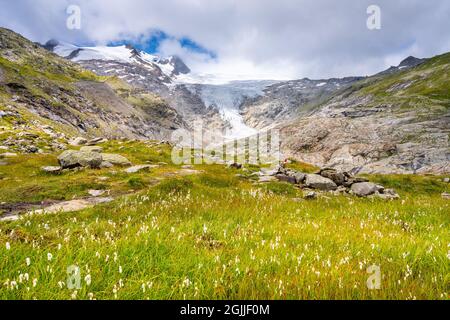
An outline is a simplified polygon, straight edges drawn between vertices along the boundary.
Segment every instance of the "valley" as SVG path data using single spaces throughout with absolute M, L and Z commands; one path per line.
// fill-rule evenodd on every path
M 80 47 L 53 40 L 43 44 L 34 43 L 12 31 L 0 27 L 0 299 L 82 299 L 157 299 L 447 299 L 449 294 L 448 261 L 449 257 L 450 139 L 450 53 L 426 59 L 407 58 L 397 66 L 372 76 L 323 79 L 223 81 L 214 75 L 197 75 L 178 57 L 157 57 L 128 46 L 106 47 Z M 176 144 L 170 139 L 177 130 L 195 131 L 195 122 L 201 121 L 207 129 L 221 132 L 226 141 L 233 145 L 271 129 L 279 130 L 282 156 L 271 163 L 246 163 L 246 156 L 227 162 L 217 154 L 207 156 L 191 145 L 187 163 L 174 163 L 172 153 Z M 373 266 L 381 267 L 381 289 L 374 290 L 367 284 Z M 78 267 L 80 286 L 69 288 L 68 271 Z M 207 157 L 214 158 L 214 164 L 205 164 Z

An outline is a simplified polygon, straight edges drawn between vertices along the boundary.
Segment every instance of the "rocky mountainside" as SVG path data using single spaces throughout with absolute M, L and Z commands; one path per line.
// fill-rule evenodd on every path
M 450 173 L 450 150 L 449 146 L 450 128 L 450 54 L 445 54 L 424 61 L 408 58 L 398 67 L 396 72 L 391 68 L 389 72 L 385 72 L 354 83 L 349 87 L 336 93 L 327 101 L 307 115 L 280 127 L 283 135 L 283 148 L 286 154 L 303 161 L 321 166 L 332 167 L 357 173 Z
M 205 78 L 192 72 L 179 57 L 163 58 L 140 51 L 130 46 L 104 47 L 79 47 L 51 40 L 44 47 L 66 58 L 78 63 L 85 68 L 101 76 L 116 76 L 134 87 L 160 96 L 189 123 L 199 119 L 203 120 L 208 128 L 212 130 L 228 130 L 224 134 L 226 138 L 241 138 L 255 133 L 257 129 L 267 128 L 308 110 L 331 96 L 331 94 L 361 79 L 356 77 L 340 79 L 314 80 L 305 79 L 290 81 L 228 81 L 217 84 L 213 75 Z
M 281 129 L 283 150 L 286 156 L 322 167 L 331 167 L 352 172 L 440 173 L 449 171 L 449 58 L 449 54 L 429 59 L 407 58 L 398 65 L 371 77 L 350 77 L 341 79 L 274 81 L 229 81 L 225 83 L 205 83 L 205 79 L 214 79 L 195 75 L 179 57 L 160 57 L 140 51 L 130 46 L 106 47 L 79 47 L 52 40 L 42 46 L 31 42 L 9 30 L 0 29 L 0 116 L 3 144 L 16 146 L 18 151 L 35 152 L 43 146 L 60 149 L 74 136 L 92 137 L 152 139 L 169 139 L 172 131 L 178 128 L 192 129 L 193 121 L 201 119 L 208 129 L 223 130 L 226 138 L 242 138 L 268 128 L 277 127 Z
M 204 103 L 200 96 L 189 90 L 179 78 L 191 71 L 179 57 L 173 56 L 165 58 L 143 52 L 131 46 L 101 47 L 78 47 L 73 45 L 51 40 L 42 47 L 76 63 L 100 76 L 118 78 L 134 89 L 152 95 L 156 95 L 160 97 L 182 117 L 188 128 L 196 120 L 203 120 L 207 126 L 215 129 L 222 130 L 228 125 L 225 119 L 221 118 L 217 109 Z M 166 140 L 171 136 L 167 135 Z
M 53 148 L 62 148 L 71 137 L 82 135 L 89 137 L 100 136 L 110 138 L 124 137 L 129 139 L 140 138 L 162 139 L 175 129 L 185 125 L 180 115 L 159 97 L 133 87 L 116 77 L 101 77 L 82 68 L 78 65 L 51 53 L 10 30 L 0 28 L 0 116 L 2 141 L 20 151 L 30 150 L 36 152 L 42 146 Z

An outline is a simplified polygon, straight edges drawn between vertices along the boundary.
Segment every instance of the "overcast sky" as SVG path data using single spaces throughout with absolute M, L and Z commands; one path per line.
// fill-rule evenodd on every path
M 156 32 L 164 32 L 167 36 L 160 40 L 156 47 L 157 51 L 164 55 L 176 54 L 182 57 L 193 70 L 199 72 L 245 75 L 250 78 L 288 79 L 308 77 L 313 78 L 373 74 L 392 65 L 396 65 L 407 56 L 427 57 L 450 51 L 450 0 L 242 0 L 57 0 L 0 0 L 0 26 L 10 28 L 35 41 L 44 42 L 51 38 L 78 44 L 105 44 L 118 41 L 146 42 Z M 81 30 L 69 30 L 66 26 L 66 8 L 73 3 L 81 8 Z M 368 17 L 367 8 L 371 3 L 381 7 L 381 30 L 368 30 L 366 23 Z M 189 46 L 189 40 L 196 44 Z

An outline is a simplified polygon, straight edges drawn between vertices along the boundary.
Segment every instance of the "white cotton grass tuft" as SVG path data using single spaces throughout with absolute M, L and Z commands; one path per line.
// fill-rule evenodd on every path
M 27 266 L 30 266 L 31 264 L 31 260 L 28 256 L 25 260 Z
M 6 242 L 6 246 L 5 244 L 6 248 L 6 250 L 10 250 L 11 246 L 9 242 Z
M 92 278 L 91 280 L 91 275 L 89 274 L 85 277 L 84 281 L 85 280 L 87 286 L 89 286 L 91 284 Z

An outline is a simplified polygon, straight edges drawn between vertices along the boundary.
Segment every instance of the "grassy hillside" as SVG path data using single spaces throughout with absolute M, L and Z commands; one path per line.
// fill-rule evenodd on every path
M 120 79 L 114 78 L 100 77 L 89 71 L 83 69 L 78 65 L 51 53 L 10 30 L 0 28 L 0 111 L 6 112 L 15 111 L 15 117 L 2 117 L 0 121 L 10 129 L 20 127 L 20 131 L 28 130 L 45 138 L 45 134 L 38 128 L 43 125 L 50 125 L 57 131 L 70 137 L 82 135 L 87 136 L 97 136 L 137 138 L 160 138 L 183 124 L 178 114 L 159 97 L 145 97 L 145 100 L 141 99 L 140 94 Z
M 414 68 L 388 75 L 370 77 L 352 85 L 350 89 L 346 90 L 345 96 L 350 92 L 362 96 L 370 95 L 373 99 L 366 107 L 371 107 L 382 104 L 393 105 L 397 107 L 399 112 L 403 112 L 414 111 L 419 114 L 431 116 L 448 113 L 450 106 L 450 53 L 446 53 L 432 58 Z
M 102 146 L 109 152 L 118 152 L 136 163 L 169 163 L 147 173 L 125 174 L 119 169 L 85 170 L 50 176 L 40 173 L 39 166 L 56 162 L 54 155 L 43 156 L 33 155 L 21 156 L 0 167 L 0 201 L 15 204 L 53 199 L 58 200 L 84 197 L 91 188 L 107 190 L 116 198 L 113 202 L 78 212 L 46 215 L 28 215 L 15 222 L 0 222 L 0 299 L 278 299 L 447 299 L 449 291 L 448 247 L 449 243 L 449 204 L 439 194 L 450 189 L 439 177 L 401 176 L 375 176 L 370 178 L 397 189 L 403 200 L 389 201 L 323 194 L 316 200 L 302 200 L 302 191 L 289 184 L 282 183 L 256 184 L 249 175 L 258 167 L 250 167 L 248 173 L 218 165 L 196 166 L 197 174 L 184 175 L 182 168 L 170 164 L 170 147 L 138 142 L 110 142 Z M 368 290 L 366 283 L 369 275 L 366 270 L 370 265 L 380 265 L 382 278 L 381 290 Z M 67 267 L 75 265 L 81 269 L 81 290 L 70 290 L 66 287 Z M 294 167 L 305 167 L 297 162 Z

